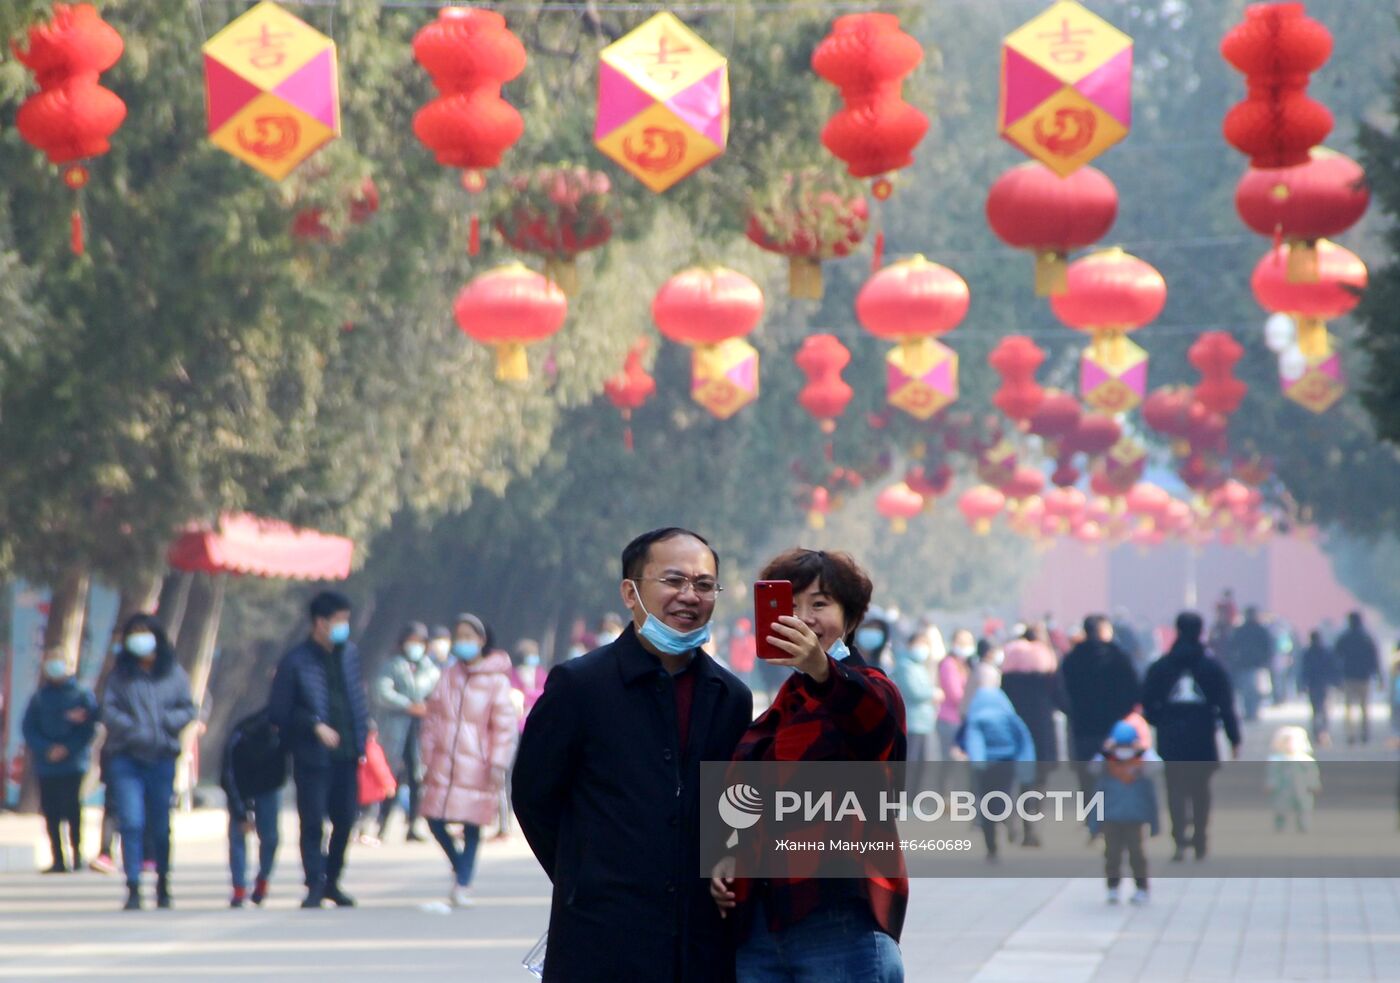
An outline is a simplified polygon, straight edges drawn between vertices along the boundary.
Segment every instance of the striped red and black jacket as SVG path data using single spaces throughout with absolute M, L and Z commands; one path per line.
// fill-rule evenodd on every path
M 897 685 L 854 653 L 841 661 L 831 661 L 828 679 L 820 686 L 803 674 L 794 672 L 779 690 L 771 706 L 746 731 L 735 752 L 734 761 L 904 761 L 906 756 L 905 710 Z M 762 900 L 771 932 L 794 925 L 824 906 L 854 899 L 866 902 L 879 928 L 898 942 L 908 904 L 908 878 L 877 876 L 862 879 L 795 877 L 738 880 L 735 886 L 740 931 L 750 924 L 749 904 Z M 807 858 L 794 858 L 794 865 L 807 865 Z

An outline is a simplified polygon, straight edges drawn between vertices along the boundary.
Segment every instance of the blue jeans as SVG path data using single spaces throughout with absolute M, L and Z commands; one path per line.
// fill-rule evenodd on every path
M 143 864 L 143 847 L 149 833 L 158 873 L 162 878 L 168 874 L 170 854 L 170 812 L 175 770 L 175 758 L 169 758 L 148 762 L 127 755 L 117 754 L 111 760 L 109 789 L 114 793 L 121 832 L 123 863 L 128 886 L 138 885 Z
M 468 887 L 472 882 L 477 851 L 480 839 L 480 827 L 469 823 L 463 823 L 463 841 L 460 849 L 445 820 L 429 819 L 427 823 L 430 832 L 444 850 L 452 866 L 458 887 Z
M 898 946 L 892 938 L 880 930 L 864 901 L 853 900 L 826 905 L 797 923 L 777 933 L 769 932 L 764 905 L 756 904 L 750 936 L 737 953 L 737 983 L 903 983 L 904 973 Z
M 272 874 L 280 841 L 278 822 L 281 803 L 281 789 L 276 789 L 253 797 L 251 801 L 256 831 L 259 843 L 259 862 L 257 880 L 268 881 Z M 246 890 L 246 836 L 242 828 L 243 816 L 229 813 L 229 859 L 232 884 L 236 891 Z

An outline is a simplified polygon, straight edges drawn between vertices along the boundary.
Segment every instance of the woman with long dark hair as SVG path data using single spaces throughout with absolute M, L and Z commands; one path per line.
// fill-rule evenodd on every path
M 106 685 L 100 714 L 111 755 L 108 791 L 115 796 L 121 832 L 123 861 L 128 889 L 127 910 L 141 909 L 140 881 L 147 830 L 151 836 L 157 875 L 156 897 L 158 908 L 173 906 L 169 885 L 170 853 L 170 813 L 176 762 L 181 750 L 181 733 L 197 716 L 187 675 L 177 663 L 174 650 L 160 622 L 152 616 L 138 613 L 128 620 L 122 630 L 122 650 Z

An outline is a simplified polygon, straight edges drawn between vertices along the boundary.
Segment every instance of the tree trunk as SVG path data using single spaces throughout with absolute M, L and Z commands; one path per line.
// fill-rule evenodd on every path
M 120 595 L 116 624 L 119 630 L 129 618 L 138 613 L 157 613 L 163 584 L 161 575 L 153 574 L 123 588 Z
M 190 676 L 192 696 L 196 705 L 200 705 L 205 694 L 215 651 L 227 579 L 227 574 L 212 575 L 192 575 L 188 607 L 185 613 L 178 643 L 176 647 L 180 662 Z
M 80 563 L 76 563 L 66 569 L 52 589 L 49 613 L 44 635 L 44 649 L 46 653 L 58 650 L 71 665 L 76 667 L 82 638 L 91 580 L 89 567 Z
M 191 572 L 181 572 L 174 575 L 174 586 L 167 585 L 162 592 L 160 611 L 167 634 L 173 644 L 178 642 L 188 608 L 189 598 L 194 576 Z M 169 596 L 168 603 L 165 595 Z

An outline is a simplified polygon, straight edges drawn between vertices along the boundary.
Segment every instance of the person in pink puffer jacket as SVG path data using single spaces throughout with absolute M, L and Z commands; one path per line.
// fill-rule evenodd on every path
M 429 830 L 448 856 L 454 875 L 449 899 L 455 907 L 471 905 L 470 891 L 481 827 L 497 818 L 498 800 L 517 740 L 517 714 L 511 695 L 511 660 L 506 653 L 491 649 L 489 630 L 476 615 L 462 614 L 454 625 L 452 655 L 428 701 L 420 732 L 420 756 L 425 772 L 422 790 L 422 814 L 427 818 Z M 447 827 L 459 824 L 463 827 L 461 843 Z

